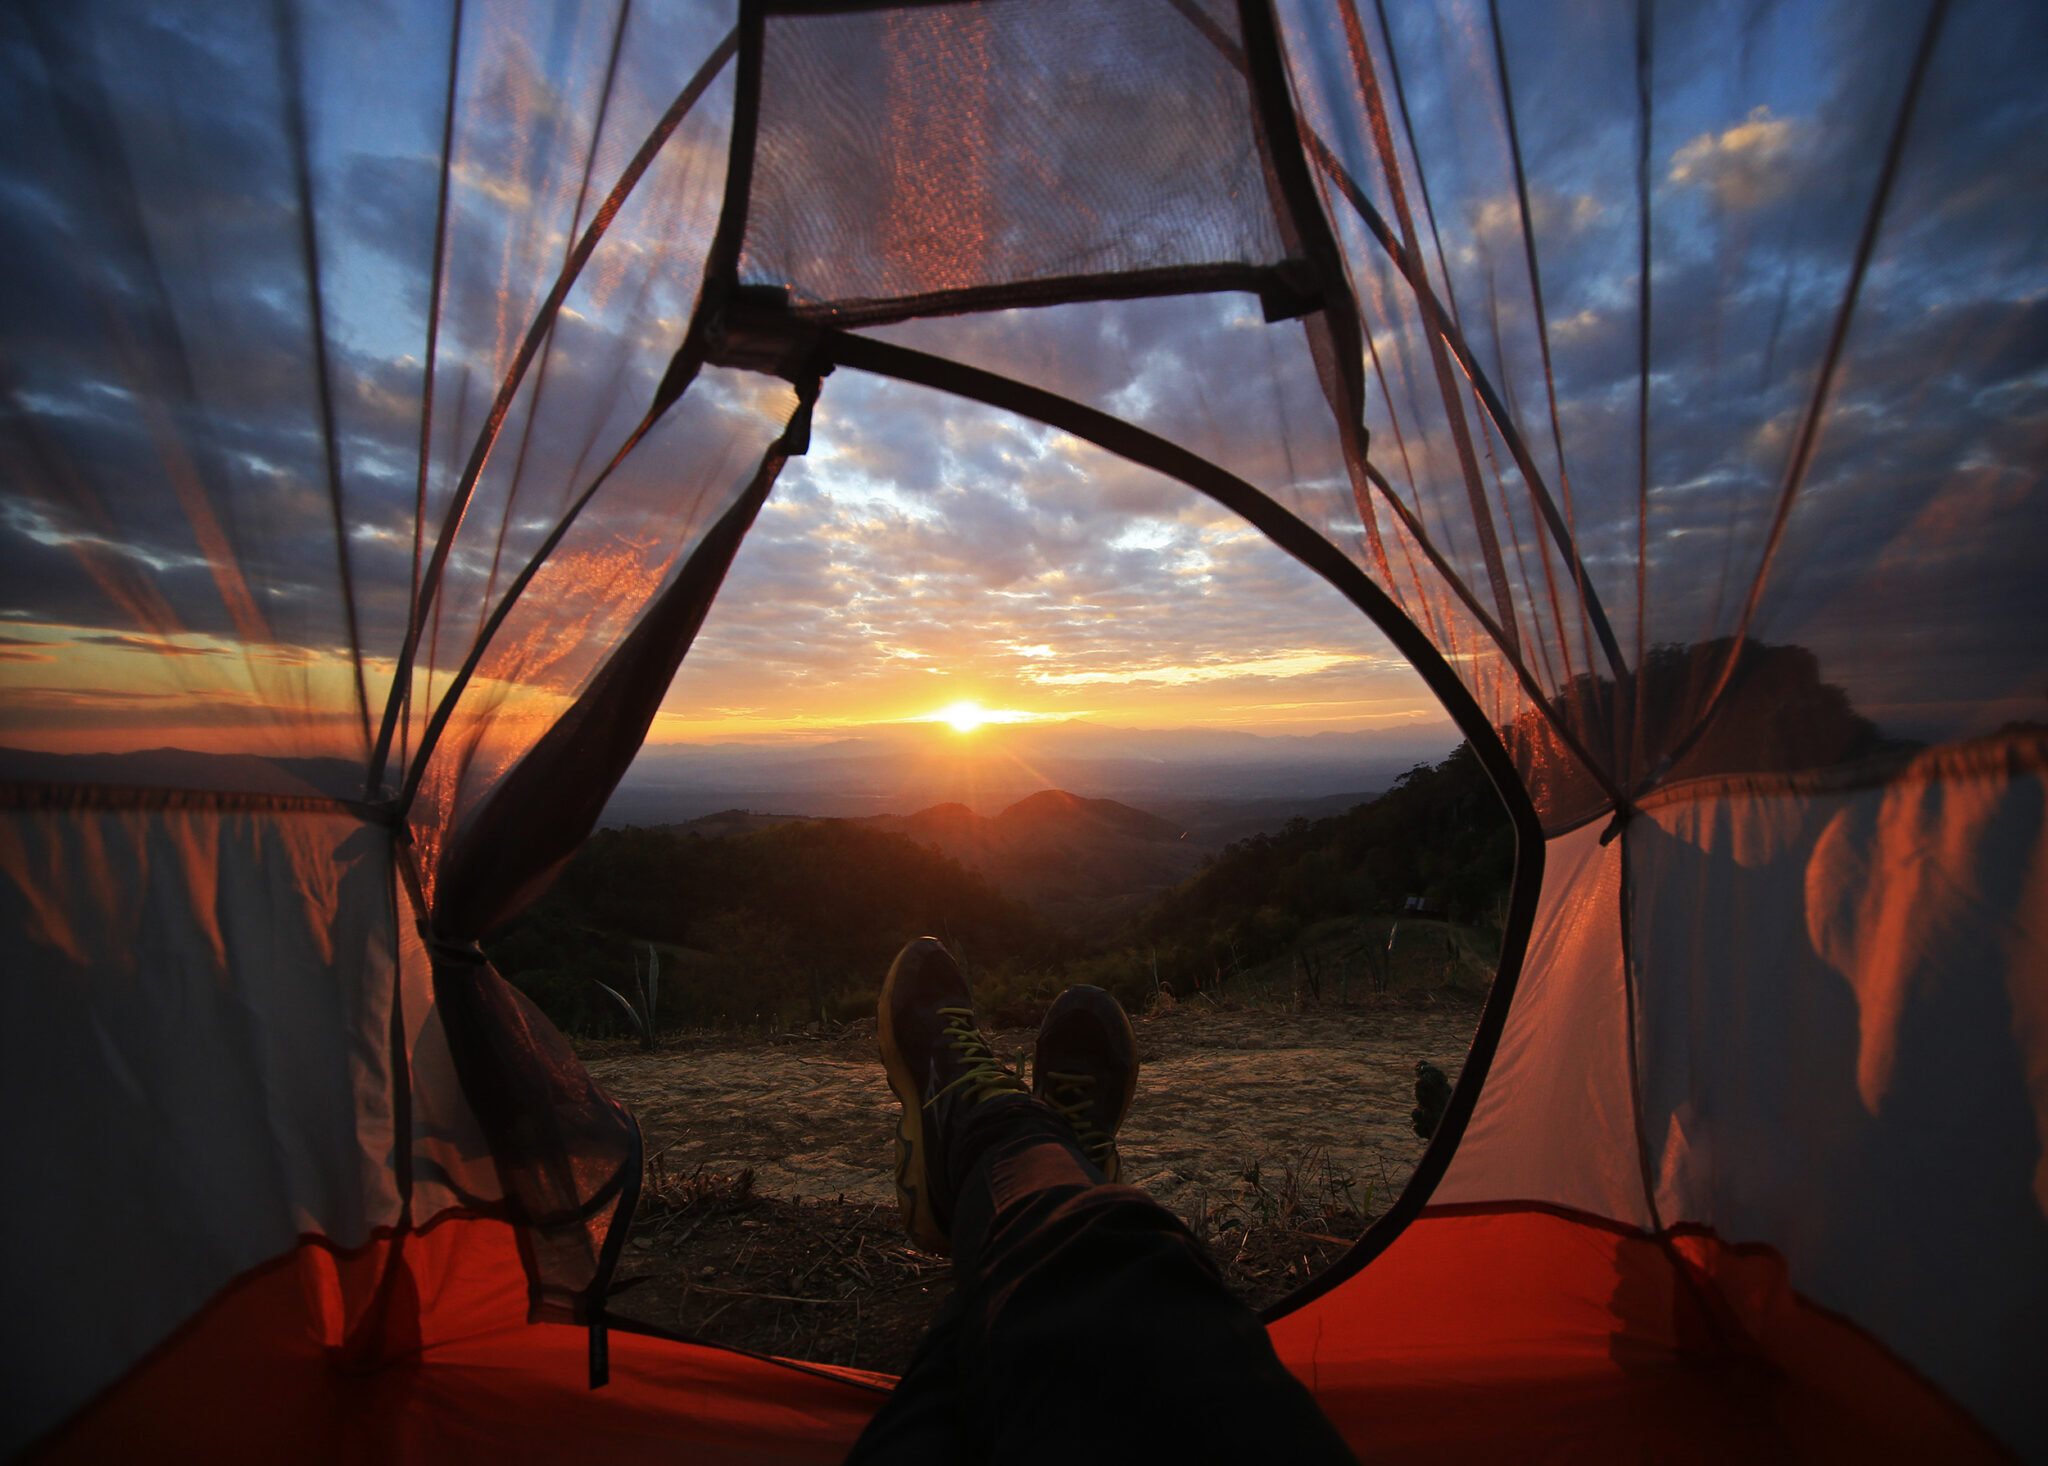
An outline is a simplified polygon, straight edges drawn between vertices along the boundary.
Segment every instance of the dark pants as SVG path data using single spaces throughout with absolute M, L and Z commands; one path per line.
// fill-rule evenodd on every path
M 1133 1187 L 1108 1184 L 1077 1148 L 1065 1123 L 1034 1099 L 1005 1096 L 976 1107 L 948 1143 L 949 1173 L 963 1176 L 952 1223 L 956 1287 L 901 1380 L 847 1457 L 848 1463 L 1067 1463 L 1353 1462 L 1353 1456 L 1300 1383 L 1281 1366 L 1256 1316 L 1227 1289 L 1204 1249 L 1177 1219 Z

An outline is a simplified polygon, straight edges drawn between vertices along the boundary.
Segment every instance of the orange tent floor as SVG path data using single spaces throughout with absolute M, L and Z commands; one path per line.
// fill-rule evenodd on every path
M 1776 1255 L 1692 1235 L 1660 1240 L 1588 1218 L 1518 1207 L 1427 1212 L 1366 1270 L 1271 1327 L 1279 1353 L 1367 1462 L 1879 1460 L 2010 1460 L 1966 1415 L 1862 1333 L 1793 1296 Z M 47 1462 L 165 1459 L 517 1466 L 582 1458 L 620 1463 L 829 1463 L 840 1459 L 880 1401 L 888 1377 L 819 1369 L 707 1347 L 613 1332 L 609 1384 L 590 1390 L 586 1330 L 525 1322 L 525 1282 L 509 1227 L 465 1217 L 347 1254 L 313 1241 L 240 1280 L 30 1455 Z M 381 1282 L 389 1327 L 372 1328 Z

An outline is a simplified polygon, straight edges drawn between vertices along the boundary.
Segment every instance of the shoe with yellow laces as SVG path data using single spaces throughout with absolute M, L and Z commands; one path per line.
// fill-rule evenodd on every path
M 1001 1065 L 976 1025 L 971 993 L 951 955 L 937 939 L 924 936 L 906 945 L 892 964 L 878 1003 L 878 1035 L 889 1082 L 904 1108 L 897 1130 L 896 1188 L 905 1226 L 916 1245 L 940 1253 L 950 1252 L 950 1209 L 960 1178 L 947 1175 L 943 1139 L 966 1112 L 1000 1095 L 1028 1092 L 1022 1080 Z
M 1138 1070 L 1135 1036 L 1126 1014 L 1112 994 L 1094 986 L 1072 986 L 1060 994 L 1042 1021 L 1032 1066 L 1033 1093 L 1071 1124 L 1083 1150 L 1108 1181 L 1119 1181 L 1122 1161 L 1114 1141 L 1135 1093 Z

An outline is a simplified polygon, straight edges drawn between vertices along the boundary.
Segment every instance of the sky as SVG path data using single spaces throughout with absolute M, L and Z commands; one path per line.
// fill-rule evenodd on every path
M 1181 485 L 1030 420 L 905 385 L 847 374 L 827 384 L 809 453 L 787 467 L 653 726 L 653 743 L 778 735 L 812 738 L 859 725 L 929 718 L 967 702 L 1000 723 L 1082 719 L 1124 728 L 1225 727 L 1270 734 L 1397 731 L 1444 721 L 1443 709 L 1381 633 L 1336 591 L 1235 515 Z M 1108 331 L 1107 313 L 1090 311 L 1092 327 Z
M 1062 392 L 1184 444 L 1259 487 L 1388 586 L 1503 726 L 1605 664 L 1580 589 L 1598 593 L 1622 659 L 1746 632 L 1813 650 L 1822 674 L 1890 732 L 1943 739 L 2048 716 L 2039 468 L 2048 439 L 2048 184 L 2039 8 L 1957 0 L 1938 35 L 1892 175 L 1885 168 L 1927 12 L 1810 1 L 1532 12 L 1500 6 L 1514 133 L 1484 4 L 1389 4 L 1370 30 L 1372 105 L 1329 7 L 1283 5 L 1303 114 L 1424 268 L 1505 414 L 1490 420 L 1362 219 L 1328 194 L 1370 341 L 1364 422 L 1390 495 L 1355 496 L 1301 324 L 1266 322 L 1243 294 L 1024 310 L 881 327 L 881 334 Z M 625 200 L 512 397 L 493 400 L 563 259 L 729 19 L 718 4 L 583 8 L 508 0 L 461 33 L 441 269 L 435 249 L 450 10 L 176 9 L 118 24 L 14 11 L 0 18 L 0 250 L 13 279 L 0 314 L 0 743 L 75 751 L 176 745 L 368 758 L 396 673 L 412 583 L 451 523 L 440 593 L 395 731 L 400 765 L 481 644 L 443 743 L 464 767 L 500 768 L 552 721 L 757 466 L 794 406 L 786 383 L 712 368 L 575 514 L 572 509 L 634 427 L 682 336 L 721 197 L 732 87 L 716 77 Z M 1339 595 L 1197 495 L 1029 422 L 845 371 L 827 381 L 810 453 L 785 469 L 652 730 L 654 741 L 814 735 L 974 703 L 1003 716 L 1361 735 L 1442 715 Z M 1222 156 L 1193 168 L 1176 98 L 1232 96 L 1229 68 L 1162 6 L 1127 36 L 1096 6 L 1086 47 L 1002 38 L 1007 172 L 953 220 L 981 112 L 936 82 L 962 73 L 943 47 L 858 75 L 837 40 L 772 75 L 777 97 L 858 103 L 904 129 L 893 152 L 796 219 L 766 210 L 746 257 L 796 288 L 838 277 L 940 283 L 979 260 L 1058 271 L 1214 250 L 1256 264 L 1284 248 L 1246 171 L 1250 134 L 1203 132 Z M 472 444 L 497 412 L 504 423 L 464 514 L 449 513 Z M 1510 429 L 1568 527 L 1576 564 L 1542 525 Z M 1636 15 L 1654 18 L 1646 114 L 1638 105 Z M 977 250 L 912 247 L 951 220 Z M 864 274 L 832 256 L 858 248 L 902 250 Z

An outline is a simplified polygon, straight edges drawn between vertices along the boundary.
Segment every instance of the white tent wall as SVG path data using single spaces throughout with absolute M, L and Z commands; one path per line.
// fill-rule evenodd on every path
M 0 1025 L 0 1111 L 10 1116 L 10 1205 L 0 1210 L 0 1240 L 12 1258 L 0 1296 L 9 1405 L 0 1415 L 0 1450 L 11 1455 L 157 1346 L 233 1277 L 315 1235 L 352 1248 L 399 1218 L 389 1034 L 400 932 L 388 836 L 347 811 L 138 807 L 116 811 L 54 807 L 0 812 L 0 922 L 10 933 L 8 1022 Z M 413 1023 L 429 1011 L 422 967 L 408 999 Z M 476 1150 L 467 1116 L 439 1114 L 428 1123 L 456 1127 Z
M 503 1202 L 501 1173 L 458 1078 L 401 863 L 431 892 L 444 843 L 577 697 L 753 476 L 795 401 L 783 383 L 713 371 L 585 505 L 578 502 L 641 421 L 687 320 L 718 205 L 730 115 L 722 8 L 514 3 L 384 9 L 253 4 L 180 11 L 116 4 L 13 9 L 0 22 L 12 186 L 3 247 L 12 272 L 0 374 L 8 629 L 0 701 L 0 761 L 0 912 L 13 1008 L 1 1040 L 16 1195 L 0 1344 L 11 1378 L 0 1449 L 10 1456 L 162 1345 L 232 1283 L 308 1241 L 347 1253 L 385 1231 Z M 334 1344 L 352 1332 L 373 1278 L 341 1277 Z M 473 668 L 430 760 L 420 745 L 464 667 Z M 524 598 L 506 599 L 536 552 L 553 541 Z M 388 799 L 417 790 L 401 829 Z M 411 1114 L 411 1145 L 393 1137 L 394 1113 Z
M 1630 951 L 1638 992 L 1643 1136 L 1662 1224 L 1705 1226 L 1724 1239 L 1767 1242 L 1785 1256 L 1795 1288 L 1882 1339 L 2030 1458 L 2048 1451 L 2048 1409 L 2034 1385 L 2048 1374 L 2048 949 L 2048 738 L 2025 735 L 1923 753 L 1887 779 L 1847 789 L 1756 781 L 1669 791 L 1628 828 Z
M 2048 1447 L 2048 1416 L 2030 1383 L 2048 1375 L 2048 973 L 2041 961 L 2048 896 L 2048 740 L 2025 734 L 1898 759 L 1884 777 L 1704 781 L 1663 792 L 1620 832 L 1600 820 L 1553 839 L 1525 972 L 1483 1095 L 1433 1205 L 1536 1202 L 1647 1230 L 1703 1228 L 1723 1241 L 1767 1244 L 1786 1259 L 1793 1288 L 1880 1338 L 2030 1458 Z
M 1515 1000 L 1478 1104 L 1445 1177 L 1430 1198 L 1436 1204 L 1530 1201 L 1567 1208 L 1648 1229 L 1655 1225 L 1643 1192 L 1630 1073 L 1628 1005 L 1621 936 L 1622 850 L 1593 823 L 1548 842 L 1543 892 Z

